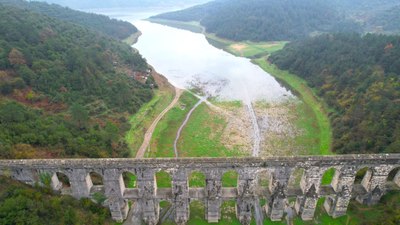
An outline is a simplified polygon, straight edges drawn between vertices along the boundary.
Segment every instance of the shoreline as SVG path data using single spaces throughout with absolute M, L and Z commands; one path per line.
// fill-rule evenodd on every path
M 330 120 L 328 116 L 329 108 L 316 94 L 307 84 L 305 81 L 293 74 L 289 74 L 287 71 L 283 71 L 277 68 L 273 65 L 269 65 L 267 59 L 269 54 L 281 49 L 287 43 L 286 41 L 278 42 L 252 42 L 248 41 L 238 42 L 217 37 L 214 35 L 206 32 L 205 28 L 198 22 L 183 22 L 179 21 L 153 18 L 148 19 L 147 21 L 160 24 L 203 34 L 209 43 L 215 47 L 223 50 L 233 55 L 250 59 L 252 63 L 258 66 L 272 76 L 289 89 L 312 110 L 319 128 L 320 150 L 318 153 L 324 155 L 333 154 L 331 149 L 332 143 L 332 129 L 330 124 Z M 239 49 L 236 47 L 240 45 L 245 47 Z M 245 48 L 251 49 L 247 53 Z

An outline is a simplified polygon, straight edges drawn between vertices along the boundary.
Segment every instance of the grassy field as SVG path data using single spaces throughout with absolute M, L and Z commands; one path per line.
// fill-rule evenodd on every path
M 131 157 L 135 157 L 137 151 L 141 145 L 143 141 L 144 135 L 147 129 L 153 121 L 162 110 L 167 107 L 174 97 L 174 93 L 172 91 L 164 90 L 157 90 L 152 100 L 143 106 L 141 108 L 138 113 L 134 114 L 130 119 L 130 123 L 131 127 L 129 131 L 125 134 L 125 139 L 131 150 Z
M 243 156 L 243 154 L 238 147 L 233 149 L 227 149 L 221 142 L 221 137 L 227 123 L 222 116 L 210 110 L 204 102 L 194 111 L 189 121 L 183 131 L 181 138 L 178 143 L 179 155 L 182 157 L 222 157 Z
M 198 99 L 194 96 L 188 92 L 184 92 L 181 97 L 177 105 L 170 110 L 160 121 L 157 126 L 154 132 L 150 145 L 150 151 L 147 151 L 145 155 L 147 157 L 174 157 L 174 153 L 173 144 L 178 130 L 180 126 L 184 120 L 187 114 L 193 106 L 197 103 Z

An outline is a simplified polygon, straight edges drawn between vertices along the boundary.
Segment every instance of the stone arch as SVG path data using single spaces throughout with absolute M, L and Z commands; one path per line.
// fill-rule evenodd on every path
M 123 179 L 124 183 L 124 187 L 127 188 L 137 188 L 137 177 L 134 172 L 128 171 L 123 171 L 122 174 Z
M 305 172 L 305 169 L 300 167 L 296 167 L 291 174 L 288 183 L 288 187 L 291 188 L 300 188 L 300 184 L 302 179 Z
M 160 212 L 159 213 L 160 223 L 174 224 L 174 208 L 172 203 L 167 200 L 160 200 L 158 203 Z
M 67 174 L 62 172 L 56 172 L 55 174 L 57 177 L 60 183 L 62 184 L 62 188 L 70 188 L 71 186 L 70 180 Z
M 391 170 L 388 176 L 387 181 L 392 182 L 393 182 L 398 186 L 400 187 L 400 166 L 398 166 Z
M 172 177 L 170 173 L 168 171 L 164 170 L 159 170 L 159 171 L 155 173 L 156 184 L 157 188 L 171 188 L 172 186 Z
M 234 200 L 224 200 L 221 205 L 221 217 L 220 224 L 227 224 L 226 218 L 231 218 L 229 221 L 229 223 L 234 224 L 241 224 L 236 215 L 236 201 Z
M 323 172 L 321 179 L 321 185 L 329 185 L 331 186 L 335 175 L 338 171 L 337 172 L 337 168 L 333 167 L 331 167 L 327 169 Z
M 365 178 L 365 174 L 366 176 L 369 170 L 369 173 L 371 173 L 371 169 L 369 167 L 365 166 L 366 167 L 362 167 L 357 170 L 355 177 L 354 184 L 361 184 L 363 180 Z
M 224 172 L 222 176 L 222 187 L 237 187 L 239 177 L 239 173 L 235 170 L 228 170 Z
M 93 171 L 89 172 L 89 174 L 91 181 L 93 185 L 104 185 L 104 183 L 103 176 L 97 172 Z
M 188 181 L 189 187 L 205 187 L 206 185 L 206 177 L 205 173 L 199 170 L 194 170 L 189 172 L 191 173 L 188 176 Z
M 269 187 L 269 186 L 271 175 L 270 171 L 266 170 L 262 170 L 258 171 L 256 178 L 257 178 L 257 186 L 260 188 L 264 188 L 264 189 Z
M 188 220 L 196 221 L 201 224 L 208 224 L 208 221 L 206 220 L 204 215 L 206 214 L 206 207 L 203 201 L 197 200 L 191 200 L 190 203 L 190 219 Z

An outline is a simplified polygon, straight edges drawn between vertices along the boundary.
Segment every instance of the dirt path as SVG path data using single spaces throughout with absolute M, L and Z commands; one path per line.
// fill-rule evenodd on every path
M 178 153 L 177 144 L 179 139 L 181 135 L 181 133 L 183 129 L 187 123 L 189 121 L 190 117 L 197 107 L 207 99 L 207 97 L 204 97 L 200 99 L 194 107 L 190 110 L 181 126 L 180 127 L 177 133 L 174 143 L 174 148 L 175 158 L 177 158 L 179 157 Z
M 162 118 L 178 101 L 180 97 L 183 92 L 183 90 L 178 88 L 175 88 L 175 96 L 172 102 L 159 114 L 148 129 L 145 134 L 143 143 L 142 144 L 137 153 L 135 158 L 143 158 L 146 150 L 149 144 L 153 133 L 158 123 Z

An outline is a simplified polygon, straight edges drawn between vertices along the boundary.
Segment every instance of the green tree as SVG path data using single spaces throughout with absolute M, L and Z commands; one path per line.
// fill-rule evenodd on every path
M 89 120 L 89 116 L 87 111 L 82 105 L 75 103 L 77 104 L 73 104 L 70 108 L 70 111 L 72 118 L 73 121 L 79 129 L 85 129 Z

